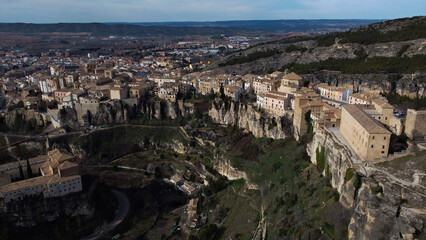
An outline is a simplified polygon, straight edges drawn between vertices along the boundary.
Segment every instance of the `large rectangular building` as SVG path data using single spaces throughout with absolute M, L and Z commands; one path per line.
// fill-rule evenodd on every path
M 360 105 L 345 105 L 342 109 L 342 113 L 340 127 L 340 131 L 352 148 L 363 161 L 373 161 L 376 159 L 380 159 L 388 155 L 391 132 L 384 127 L 383 125 L 368 114 L 362 109 Z

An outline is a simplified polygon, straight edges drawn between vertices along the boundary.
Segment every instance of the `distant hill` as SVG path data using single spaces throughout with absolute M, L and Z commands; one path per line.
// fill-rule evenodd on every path
M 360 27 L 343 32 L 331 33 L 315 37 L 301 37 L 286 39 L 260 44 L 246 50 L 231 54 L 208 67 L 216 73 L 230 73 L 242 75 L 249 73 L 263 73 L 272 71 L 289 69 L 302 74 L 312 73 L 324 70 L 340 71 L 349 74 L 391 73 L 398 74 L 426 71 L 426 49 L 424 45 L 426 37 L 426 17 L 412 17 L 392 20 Z
M 184 27 L 182 26 L 191 27 L 215 27 L 234 28 L 258 30 L 275 31 L 290 32 L 323 31 L 328 31 L 326 32 L 335 31 L 346 30 L 351 28 L 355 28 L 360 26 L 378 22 L 384 20 L 371 20 L 349 19 L 338 20 L 328 19 L 321 19 L 317 20 L 250 20 L 228 21 L 194 22 L 151 22 L 129 23 L 125 24 L 130 24 L 144 26 L 163 26 Z M 110 24 L 121 24 L 119 23 L 107 23 Z
M 46 24 L 11 23 L 0 23 L 0 32 L 7 33 L 32 34 L 44 33 L 61 32 L 68 33 L 89 32 L 96 36 L 107 36 L 111 35 L 126 36 L 142 36 L 159 35 L 172 36 L 195 35 L 208 35 L 229 34 L 233 34 L 245 32 L 249 30 L 232 28 L 208 27 L 182 27 L 178 26 L 174 27 L 168 26 L 143 26 L 128 24 L 114 24 L 92 23 L 68 23 Z

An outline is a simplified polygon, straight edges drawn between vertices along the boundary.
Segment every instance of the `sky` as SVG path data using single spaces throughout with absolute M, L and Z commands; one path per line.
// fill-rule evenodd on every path
M 0 0 L 0 22 L 54 23 L 61 22 L 154 22 L 177 21 L 208 21 L 241 20 L 295 19 L 389 19 L 425 15 L 426 11 L 426 0 Z

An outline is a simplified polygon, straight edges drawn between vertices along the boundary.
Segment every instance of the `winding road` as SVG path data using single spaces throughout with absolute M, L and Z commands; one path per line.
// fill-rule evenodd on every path
M 100 237 L 104 234 L 112 230 L 120 224 L 125 218 L 128 215 L 130 207 L 130 203 L 126 195 L 116 190 L 111 190 L 118 202 L 119 207 L 114 218 L 111 222 L 106 225 L 104 225 L 97 229 L 94 233 L 89 236 L 82 238 L 82 240 L 94 240 Z

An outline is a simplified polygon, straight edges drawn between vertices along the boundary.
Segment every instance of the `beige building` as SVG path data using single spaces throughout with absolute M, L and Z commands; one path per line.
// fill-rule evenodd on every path
M 380 115 L 378 118 L 379 121 L 384 124 L 388 126 L 390 125 L 390 122 L 393 115 L 394 109 L 394 107 L 381 98 L 377 98 L 372 100 L 372 103 L 375 108 L 380 114 Z
M 388 130 L 380 123 L 363 110 L 360 105 L 345 105 L 342 109 L 342 114 L 340 127 L 340 131 L 351 147 L 363 161 L 373 161 L 387 156 L 388 154 L 391 132 Z
M 212 81 L 208 80 L 201 80 L 199 83 L 199 87 L 198 91 L 202 94 L 204 95 L 212 93 L 213 89 Z
M 278 90 L 280 92 L 284 93 L 293 94 L 300 90 L 303 85 L 303 78 L 295 73 L 293 72 L 284 76 L 281 81 L 281 85 Z
M 406 135 L 412 139 L 419 138 L 424 140 L 426 135 L 426 110 L 420 110 L 408 109 L 405 124 L 405 131 Z
M 273 90 L 274 88 L 275 80 L 267 79 L 257 79 L 253 81 L 253 89 L 255 94 L 265 94 Z
M 371 101 L 372 97 L 368 95 L 362 94 L 364 93 L 351 93 L 349 96 L 349 104 L 363 104 L 363 105 L 367 104 L 371 104 Z
M 312 115 L 310 116 L 313 121 L 314 132 L 318 130 L 318 129 L 329 128 L 340 127 L 341 118 L 341 114 L 342 110 L 340 109 L 335 108 L 332 106 L 326 103 L 323 104 L 323 109 L 319 112 L 315 112 L 310 114 Z
M 294 107 L 294 113 L 293 122 L 294 132 L 294 136 L 297 140 L 306 133 L 308 129 L 308 125 L 305 118 L 305 114 L 310 110 L 312 115 L 312 113 L 318 113 L 322 108 L 323 104 L 321 101 L 321 97 L 317 94 L 310 93 L 300 96 L 295 96 Z
M 127 87 L 115 86 L 110 89 L 110 98 L 113 99 L 118 99 L 116 100 L 124 99 L 128 97 L 128 89 Z

